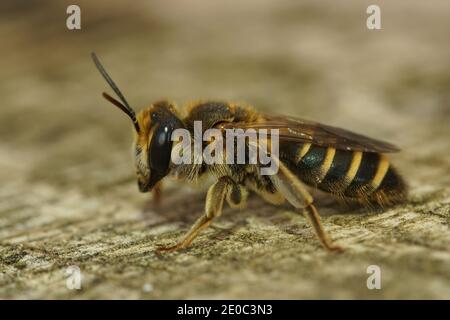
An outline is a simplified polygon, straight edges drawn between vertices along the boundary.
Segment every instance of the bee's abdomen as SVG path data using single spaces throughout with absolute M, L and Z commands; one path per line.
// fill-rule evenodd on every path
M 378 153 L 354 151 L 339 150 L 332 147 L 322 147 L 309 144 L 305 144 L 289 148 L 288 152 L 291 156 L 289 161 L 291 170 L 303 181 L 307 184 L 345 199 L 353 199 L 365 203 L 377 203 L 381 205 L 388 205 L 401 202 L 406 198 L 406 186 L 402 178 L 390 164 L 386 156 Z

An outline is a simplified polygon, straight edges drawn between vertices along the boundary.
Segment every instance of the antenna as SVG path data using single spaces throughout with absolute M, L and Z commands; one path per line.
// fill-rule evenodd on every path
M 128 115 L 131 119 L 138 134 L 140 131 L 139 125 L 134 111 L 129 105 L 124 96 L 106 71 L 94 52 L 92 52 L 91 55 L 94 62 L 97 68 L 103 77 L 113 90 L 122 102 L 122 103 L 112 97 L 108 93 L 103 92 L 102 96 L 107 100 L 116 106 Z

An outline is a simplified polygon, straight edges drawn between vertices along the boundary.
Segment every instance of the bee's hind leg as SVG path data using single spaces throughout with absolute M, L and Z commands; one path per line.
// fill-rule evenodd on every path
M 226 199 L 231 206 L 239 206 L 245 199 L 245 194 L 240 186 L 235 183 L 230 177 L 225 176 L 222 177 L 210 187 L 207 193 L 205 208 L 205 213 L 199 218 L 197 220 L 191 228 L 180 240 L 177 244 L 167 247 L 159 247 L 156 251 L 173 251 L 185 248 L 189 246 L 202 230 L 207 228 L 211 223 L 214 217 L 217 217 L 221 215 L 224 201 Z
M 306 206 L 305 210 L 312 225 L 322 245 L 329 251 L 333 251 L 340 252 L 344 250 L 339 246 L 333 244 L 329 239 L 327 234 L 323 228 L 320 219 L 319 215 L 314 205 L 312 203 L 307 206 Z
M 341 247 L 335 245 L 330 241 L 326 232 L 323 228 L 317 211 L 313 203 L 313 199 L 309 192 L 305 188 L 300 180 L 287 168 L 280 162 L 279 165 L 279 170 L 276 175 L 270 176 L 272 181 L 276 187 L 284 196 L 288 202 L 298 209 L 303 209 L 306 213 L 314 229 L 319 240 L 323 246 L 325 248 L 329 251 L 343 251 Z

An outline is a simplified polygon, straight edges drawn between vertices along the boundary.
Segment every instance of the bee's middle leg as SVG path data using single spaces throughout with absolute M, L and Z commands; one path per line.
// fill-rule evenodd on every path
M 177 244 L 169 247 L 159 247 L 157 251 L 174 251 L 188 247 L 201 231 L 210 225 L 214 217 L 217 217 L 221 215 L 224 201 L 226 198 L 231 207 L 236 207 L 240 206 L 245 202 L 246 194 L 241 186 L 235 183 L 230 177 L 225 176 L 218 179 L 219 180 L 210 187 L 207 193 L 205 208 L 205 213 L 199 218 L 197 220 L 187 233 L 183 236 Z

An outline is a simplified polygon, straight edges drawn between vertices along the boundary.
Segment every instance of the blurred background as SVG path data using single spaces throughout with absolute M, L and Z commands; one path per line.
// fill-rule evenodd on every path
M 232 1 L 55 1 L 1 1 L 0 118 L 0 226 L 0 298 L 64 298 L 69 297 L 102 298 L 373 298 L 410 297 L 449 298 L 449 220 L 450 48 L 449 43 L 450 5 L 449 1 L 342 1 L 272 1 L 266 0 Z M 162 211 L 151 208 L 149 195 L 138 194 L 130 150 L 132 135 L 128 118 L 101 98 L 101 91 L 110 91 L 90 60 L 90 52 L 94 50 L 136 111 L 163 97 L 181 106 L 192 99 L 210 99 L 251 103 L 259 110 L 298 116 L 341 127 L 400 145 L 403 151 L 392 157 L 411 186 L 411 204 L 388 212 L 391 222 L 372 221 L 372 215 L 336 215 L 335 204 L 323 199 L 321 212 L 332 216 L 327 223 L 336 232 L 349 231 L 339 239 L 353 249 L 351 256 L 333 260 L 320 251 L 306 222 L 296 225 L 283 218 L 291 215 L 266 206 L 258 200 L 252 200 L 249 210 L 241 215 L 227 209 L 230 216 L 217 225 L 223 231 L 208 231 L 194 251 L 157 258 L 152 252 L 157 241 L 173 242 L 202 211 L 204 194 L 169 182 Z M 365 267 L 374 260 L 386 263 L 391 289 L 376 295 L 365 288 Z M 86 273 L 86 286 L 80 293 L 65 289 L 63 267 L 78 264 Z M 73 3 L 81 7 L 81 30 L 66 29 L 66 7 Z M 371 4 L 380 5 L 382 30 L 368 30 L 366 8 Z M 331 281 L 332 268 L 322 272 L 315 264 L 335 263 L 345 274 Z M 417 292 L 401 285 L 410 279 L 417 279 Z M 209 238 L 218 247 L 203 254 Z M 394 230 L 403 244 L 389 244 Z M 240 257 L 244 248 L 253 248 L 248 258 Z M 361 223 L 376 226 L 361 231 Z M 288 251 L 297 240 L 296 252 Z M 341 227 L 356 222 L 354 229 Z M 253 212 L 265 212 L 257 219 Z M 284 232 L 294 228 L 306 231 Z

